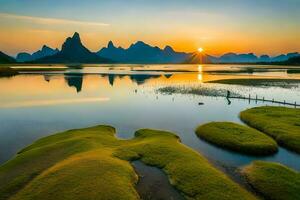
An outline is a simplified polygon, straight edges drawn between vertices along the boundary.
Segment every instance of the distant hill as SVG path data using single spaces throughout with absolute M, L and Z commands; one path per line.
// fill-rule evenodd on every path
M 27 62 L 32 61 L 49 56 L 51 56 L 59 52 L 59 50 L 57 49 L 53 49 L 45 45 L 44 45 L 41 50 L 39 50 L 33 53 L 32 55 L 28 53 L 24 52 L 19 53 L 16 58 L 17 61 L 20 62 Z
M 174 51 L 172 47 L 167 46 L 163 49 L 155 46 L 151 46 L 141 41 L 139 41 L 131 45 L 129 48 L 125 49 L 121 47 L 116 47 L 111 40 L 107 46 L 98 51 L 96 55 L 110 59 L 120 63 L 181 63 L 186 59 L 189 54 L 187 53 Z
M 66 39 L 66 40 L 62 46 L 61 51 L 51 56 L 49 56 L 35 60 L 34 63 L 109 63 L 113 62 L 109 59 L 101 57 L 94 53 L 93 53 L 86 48 L 81 42 L 80 36 L 76 31 L 73 36 Z
M 258 61 L 258 57 L 252 53 L 246 54 L 238 54 L 232 53 L 229 53 L 225 54 L 220 57 L 215 61 L 213 62 L 226 63 L 231 63 L 235 62 L 242 63 L 256 62 Z
M 297 57 L 292 57 L 285 61 L 282 61 L 281 64 L 292 65 L 299 65 L 300 67 L 300 56 L 295 56 Z
M 259 57 L 252 53 L 244 54 L 227 53 L 219 57 L 211 57 L 211 61 L 214 63 L 260 63 L 265 62 L 269 63 L 274 62 L 279 62 L 288 60 L 288 59 L 293 57 L 300 56 L 300 54 L 298 53 L 291 53 L 279 55 L 280 56 L 271 57 L 267 55 L 263 55 Z
M 9 63 L 14 63 L 17 61 L 15 59 L 9 56 L 1 51 L 0 52 L 0 63 L 4 64 Z
M 294 53 L 289 53 L 285 55 L 286 54 L 282 54 L 278 56 L 272 58 L 271 61 L 272 62 L 277 62 L 286 61 L 291 58 L 295 57 L 300 56 L 300 54 L 296 52 Z
M 131 45 L 129 48 L 125 49 L 121 47 L 116 47 L 111 40 L 107 46 L 98 51 L 97 54 L 102 57 L 110 59 L 120 63 L 151 63 L 155 64 L 164 63 L 186 63 L 190 64 L 205 63 L 247 63 L 270 62 L 277 62 L 284 61 L 296 56 L 300 56 L 300 53 L 293 53 L 283 54 L 275 57 L 271 57 L 267 55 L 263 55 L 259 57 L 252 53 L 242 54 L 231 53 L 227 53 L 219 57 L 214 56 L 200 53 L 196 52 L 191 53 L 179 52 L 174 51 L 172 47 L 167 46 L 163 49 L 155 46 L 152 46 L 141 41 L 139 41 Z

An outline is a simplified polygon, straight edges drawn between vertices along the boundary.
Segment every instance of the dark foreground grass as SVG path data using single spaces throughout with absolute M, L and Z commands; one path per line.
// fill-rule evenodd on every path
M 300 69 L 287 69 L 287 73 L 290 74 L 300 74 Z
M 17 75 L 18 73 L 17 71 L 9 67 L 0 67 L 0 77 L 9 77 Z
M 15 68 L 13 69 L 19 72 L 50 72 L 54 71 L 52 72 L 59 71 L 66 71 L 67 69 L 68 68 L 64 68 L 46 67 L 48 68 L 44 67 L 34 67 L 30 68 Z
M 224 79 L 211 81 L 205 82 L 208 83 L 217 83 L 221 84 L 238 85 L 248 86 L 263 87 L 275 87 L 288 88 L 299 87 L 300 81 L 299 79 L 265 79 L 259 78 L 249 79 L 242 78 L 238 79 Z
M 60 71 L 64 71 L 68 68 L 47 68 L 41 67 L 23 68 L 18 68 L 4 67 L 0 67 L 0 77 L 9 77 L 17 75 L 23 73 L 28 73 L 33 72 L 31 73 L 46 72 L 53 72 Z
M 297 172 L 283 165 L 276 163 L 259 161 L 255 161 L 250 165 L 245 167 L 242 171 L 245 176 L 247 180 L 256 191 L 260 193 L 268 199 L 277 200 L 300 200 L 300 176 L 299 172 Z
M 0 199 L 41 199 L 45 200 L 74 199 L 140 199 L 134 187 L 138 178 L 129 161 L 139 159 L 144 163 L 162 168 L 168 176 L 170 183 L 174 186 L 186 197 L 190 199 L 255 199 L 255 197 L 212 166 L 207 160 L 198 153 L 180 143 L 178 137 L 172 133 L 164 131 L 145 129 L 137 131 L 133 140 L 118 140 L 115 136 L 115 128 L 108 126 L 97 126 L 89 128 L 67 131 L 41 139 L 24 149 L 14 158 L 0 167 Z
M 199 126 L 196 130 L 196 134 L 201 138 L 209 142 L 221 147 L 242 153 L 256 155 L 267 155 L 275 153 L 278 149 L 277 144 L 273 139 L 266 135 L 254 129 L 245 126 L 230 122 L 212 122 Z
M 280 145 L 298 153 L 300 153 L 300 109 L 293 108 L 279 107 L 263 106 L 265 107 L 258 107 L 249 109 L 244 111 L 240 113 L 240 118 L 246 123 L 250 126 L 259 130 L 269 135 L 275 139 L 278 143 Z

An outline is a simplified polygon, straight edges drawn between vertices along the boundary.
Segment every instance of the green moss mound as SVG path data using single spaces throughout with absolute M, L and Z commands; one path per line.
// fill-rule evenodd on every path
M 273 139 L 262 133 L 254 129 L 245 126 L 230 122 L 212 122 L 199 126 L 196 130 L 196 134 L 201 138 L 211 143 L 221 147 L 242 153 L 248 154 L 259 155 L 266 155 L 275 153 L 278 149 L 277 144 Z
M 85 129 L 68 131 L 41 139 L 21 151 L 16 157 L 5 164 L 0 169 L 0 199 L 44 199 L 42 200 L 52 199 L 138 199 L 138 195 L 134 188 L 137 177 L 130 163 L 116 158 L 112 155 L 113 152 L 111 147 L 118 144 L 114 136 L 115 131 L 113 127 L 105 126 L 99 126 Z
M 266 199 L 279 200 L 296 200 L 300 199 L 300 176 L 299 172 L 297 172 L 283 165 L 277 163 L 257 161 L 246 167 L 242 171 L 248 181 L 253 187 L 257 191 L 266 197 Z
M 175 187 L 186 197 L 190 199 L 255 199 L 255 197 L 212 166 L 207 160 L 198 153 L 180 143 L 178 137 L 172 133 L 164 131 L 145 129 L 140 130 L 135 133 L 135 138 L 131 140 L 118 140 L 115 136 L 115 128 L 108 126 L 98 126 L 89 128 L 67 131 L 41 139 L 24 149 L 14 158 L 0 167 L 0 199 L 50 199 L 119 199 L 140 199 L 134 187 L 138 178 L 129 161 L 139 159 L 144 163 L 162 168 L 168 176 L 171 184 Z
M 300 153 L 300 109 L 281 107 L 275 107 L 266 106 L 262 107 L 258 107 L 249 109 L 240 113 L 240 118 L 246 123 L 250 126 L 259 130 L 273 137 L 278 143 L 278 144 L 298 153 Z

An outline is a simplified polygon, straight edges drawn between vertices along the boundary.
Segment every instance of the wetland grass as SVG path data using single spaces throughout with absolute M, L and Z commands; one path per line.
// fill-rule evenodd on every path
M 198 137 L 218 146 L 227 149 L 241 153 L 256 155 L 268 155 L 276 153 L 278 150 L 277 143 L 270 137 L 261 132 L 243 125 L 238 124 L 230 122 L 212 122 L 200 126 L 196 129 L 196 133 Z
M 300 199 L 300 176 L 299 172 L 293 170 L 283 165 L 278 163 L 260 161 L 256 161 L 242 169 L 242 173 L 246 178 L 246 179 L 253 188 L 267 199 L 278 200 L 296 200 Z
M 173 133 L 159 130 L 143 129 L 137 131 L 134 138 L 130 140 L 120 140 L 115 137 L 115 128 L 101 125 L 93 127 L 68 131 L 43 138 L 22 150 L 12 159 L 0 167 L 0 199 L 41 199 L 45 200 L 52 199 L 140 199 L 134 187 L 138 178 L 129 161 L 140 160 L 146 164 L 161 168 L 168 176 L 170 183 L 188 199 L 237 199 L 244 200 L 257 198 L 231 180 L 224 174 L 212 166 L 202 155 L 180 143 L 179 138 Z
M 246 110 L 240 113 L 240 117 L 244 122 L 250 126 L 267 134 L 275 139 L 278 143 L 280 145 L 290 150 L 300 153 L 300 109 L 294 108 L 278 107 L 266 106 L 261 107 L 257 107 Z

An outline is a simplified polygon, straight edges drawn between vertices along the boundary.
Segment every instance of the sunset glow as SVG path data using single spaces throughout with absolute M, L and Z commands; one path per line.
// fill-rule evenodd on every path
M 283 53 L 300 51 L 300 42 L 298 38 L 300 33 L 299 22 L 300 14 L 299 10 L 300 2 L 291 0 L 285 1 L 273 1 L 267 0 L 258 4 L 250 0 L 242 1 L 205 1 L 201 0 L 197 1 L 190 0 L 186 1 L 156 1 L 146 2 L 117 0 L 113 1 L 95 1 L 87 2 L 83 1 L 75 3 L 68 0 L 62 2 L 52 1 L 16 1 L 2 0 L 0 8 L 0 50 L 14 56 L 20 52 L 27 52 L 31 53 L 38 50 L 45 44 L 53 48 L 60 48 L 64 40 L 76 31 L 80 33 L 83 43 L 92 51 L 98 51 L 111 40 L 118 46 L 126 48 L 137 41 L 143 41 L 148 44 L 162 48 L 169 44 L 177 51 L 194 52 L 201 45 L 205 46 L 205 51 L 212 55 L 219 55 L 230 52 L 243 53 L 252 52 L 259 55 L 263 54 L 276 55 Z M 277 25 L 276 21 L 281 24 L 285 24 L 284 28 Z

